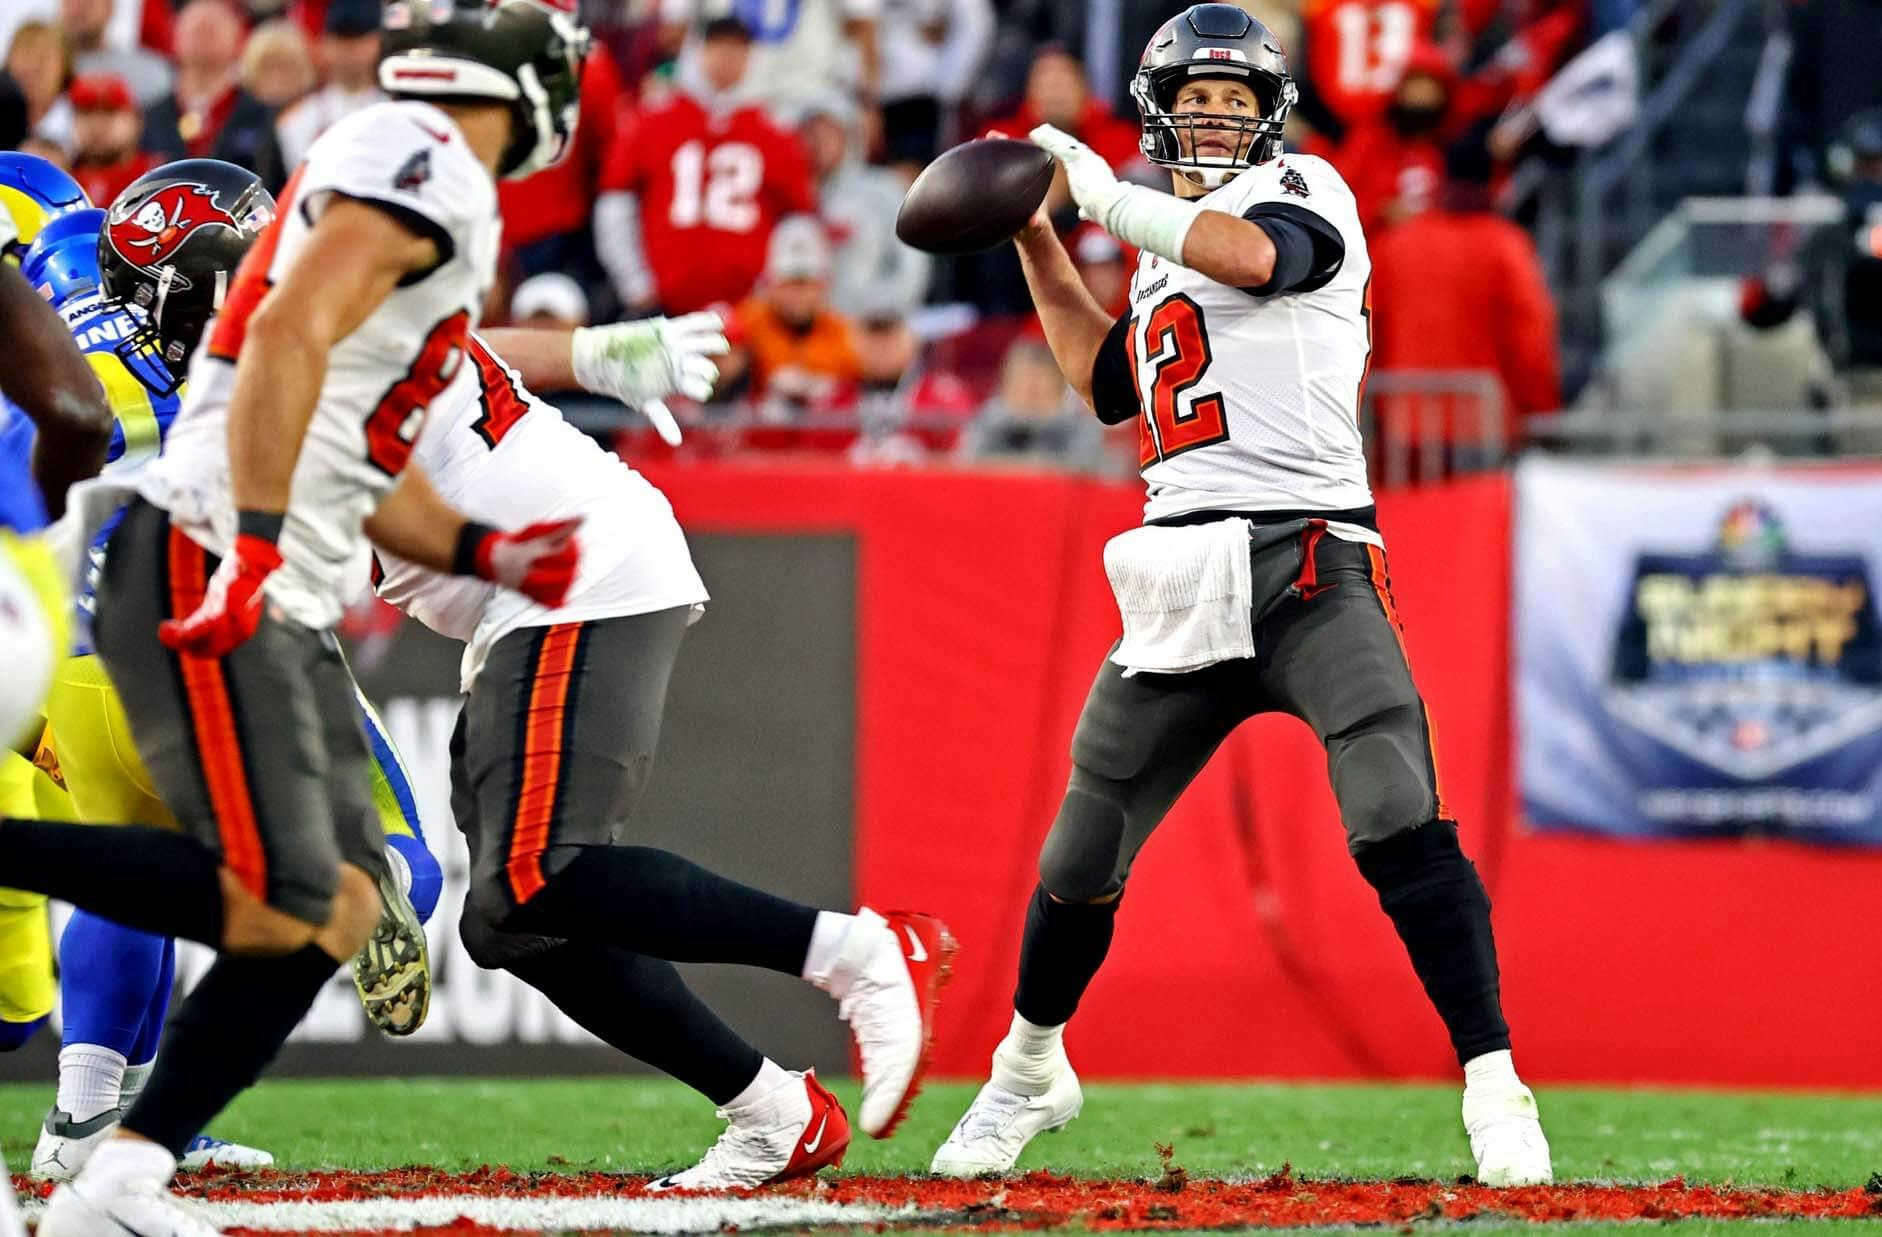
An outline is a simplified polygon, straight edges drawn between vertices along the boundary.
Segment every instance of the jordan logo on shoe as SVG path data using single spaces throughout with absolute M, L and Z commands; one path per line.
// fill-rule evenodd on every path
M 807 1139 L 803 1145 L 803 1151 L 807 1154 L 813 1154 L 820 1147 L 827 1124 L 829 1113 L 826 1109 L 813 1138 Z
M 908 939 L 910 948 L 908 956 L 910 961 L 914 963 L 922 963 L 928 959 L 928 953 L 917 935 L 910 926 L 904 925 L 904 931 Z

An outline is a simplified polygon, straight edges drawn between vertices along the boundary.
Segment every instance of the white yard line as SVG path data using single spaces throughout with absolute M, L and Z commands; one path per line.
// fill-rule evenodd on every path
M 689 1197 L 657 1198 L 574 1197 L 496 1198 L 474 1195 L 442 1195 L 399 1198 L 271 1203 L 188 1200 L 187 1206 L 219 1227 L 286 1232 L 404 1231 L 466 1221 L 493 1228 L 529 1232 L 629 1230 L 652 1233 L 692 1233 L 739 1229 L 832 1225 L 853 1226 L 919 1218 L 918 1208 L 794 1199 Z M 29 1220 L 36 1220 L 44 1205 L 35 1203 L 25 1208 Z

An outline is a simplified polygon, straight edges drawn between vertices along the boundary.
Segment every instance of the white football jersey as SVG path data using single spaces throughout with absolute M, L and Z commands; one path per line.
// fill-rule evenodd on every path
M 631 615 L 703 603 L 708 597 L 666 496 L 642 476 L 563 419 L 559 411 L 535 396 L 482 339 L 472 336 L 464 371 L 434 408 L 414 454 L 443 498 L 472 519 L 508 531 L 542 521 L 584 516 L 578 575 L 563 605 L 551 611 L 516 593 L 474 578 L 441 574 L 381 553 L 376 587 L 386 601 L 444 636 L 467 643 L 462 684 L 467 692 L 492 643 L 518 628 Z
M 204 547 L 220 555 L 232 543 L 235 523 L 229 480 L 227 411 L 249 316 L 299 255 L 322 211 L 338 196 L 378 203 L 438 242 L 441 265 L 398 286 L 357 328 L 334 345 L 296 467 L 281 547 L 285 564 L 267 580 L 266 595 L 294 620 L 315 628 L 330 627 L 341 615 L 346 568 L 362 560 L 363 523 L 406 466 L 429 407 L 462 368 L 463 350 L 494 276 L 500 233 L 494 182 L 446 113 L 426 103 L 403 101 L 370 106 L 336 123 L 315 144 L 282 193 L 275 220 L 246 257 L 192 364 L 187 400 L 158 459 L 145 474 L 139 490 Z
M 1273 203 L 1308 211 L 1333 224 L 1344 242 L 1344 261 L 1330 280 L 1316 289 L 1258 297 L 1146 252 L 1141 254 L 1132 281 L 1128 353 L 1141 405 L 1140 462 L 1148 489 L 1146 521 L 1204 510 L 1351 510 L 1372 504 L 1357 417 L 1359 395 L 1370 353 L 1370 260 L 1351 191 L 1331 165 L 1319 158 L 1290 153 L 1247 170 L 1199 200 L 1202 207 L 1240 216 L 1258 205 Z

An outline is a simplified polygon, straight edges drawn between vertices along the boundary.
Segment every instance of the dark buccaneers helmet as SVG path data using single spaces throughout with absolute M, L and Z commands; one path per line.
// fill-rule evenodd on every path
M 140 349 L 153 346 L 169 372 L 180 380 L 208 321 L 219 308 L 235 270 L 252 244 L 273 219 L 275 202 L 255 174 L 232 164 L 212 159 L 187 159 L 166 164 L 135 180 L 111 204 L 99 236 L 97 258 L 105 296 L 143 311 L 146 325 L 133 344 Z
M 384 12 L 380 86 L 395 97 L 434 100 L 442 98 L 481 99 L 510 104 L 514 114 L 512 138 L 499 163 L 500 177 L 519 178 L 554 163 L 565 152 L 577 125 L 583 64 L 589 47 L 589 33 L 564 12 L 542 0 L 463 0 L 392 0 Z
M 1277 37 L 1263 24 L 1235 5 L 1223 3 L 1195 4 L 1165 23 L 1148 43 L 1130 89 L 1143 118 L 1142 152 L 1151 162 L 1180 170 L 1208 188 L 1219 186 L 1242 169 L 1265 162 L 1281 153 L 1282 130 L 1299 94 Z M 1256 95 L 1261 116 L 1173 112 L 1181 84 L 1200 77 L 1228 77 L 1245 81 Z M 1194 136 L 1200 129 L 1237 132 L 1234 157 L 1198 157 Z

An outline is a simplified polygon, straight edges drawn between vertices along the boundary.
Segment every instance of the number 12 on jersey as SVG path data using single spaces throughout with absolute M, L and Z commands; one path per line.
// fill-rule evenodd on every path
M 1185 452 L 1228 440 L 1226 408 L 1219 392 L 1197 390 L 1212 360 L 1203 309 L 1186 295 L 1178 293 L 1158 304 L 1149 314 L 1143 333 L 1149 365 L 1140 364 L 1136 324 L 1126 335 L 1127 358 L 1137 386 L 1143 415 L 1139 423 L 1140 469 Z

